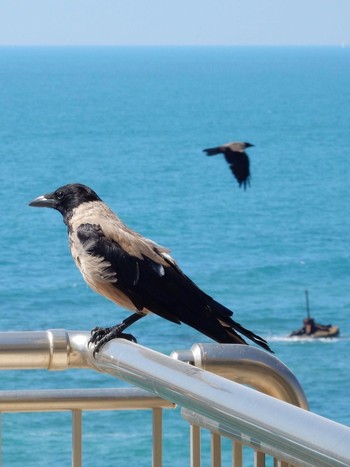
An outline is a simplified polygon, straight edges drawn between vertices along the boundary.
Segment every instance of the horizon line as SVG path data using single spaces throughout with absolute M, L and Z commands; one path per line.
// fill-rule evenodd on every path
M 346 48 L 349 46 L 345 41 L 338 44 L 299 44 L 92 44 L 66 44 L 62 43 L 42 44 L 12 44 L 0 43 L 0 48 L 9 47 L 30 47 L 45 48 L 65 47 L 69 48 L 72 47 L 88 48 L 94 47 L 98 48 L 107 47 L 113 48 L 122 47 L 134 48 L 135 47 L 153 48 L 157 47 L 161 48 L 170 47 L 188 48 L 193 47 L 193 48 L 208 47 L 223 47 L 227 48 L 232 47 L 304 47 L 325 47 Z

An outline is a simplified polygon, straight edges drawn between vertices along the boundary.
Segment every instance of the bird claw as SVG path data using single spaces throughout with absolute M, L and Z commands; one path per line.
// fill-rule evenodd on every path
M 130 334 L 124 333 L 122 331 L 125 327 L 122 325 L 116 325 L 116 326 L 104 328 L 99 327 L 95 327 L 91 332 L 91 338 L 89 339 L 88 346 L 94 346 L 93 353 L 94 359 L 96 355 L 106 343 L 115 338 L 123 338 L 132 342 L 137 343 L 136 338 Z

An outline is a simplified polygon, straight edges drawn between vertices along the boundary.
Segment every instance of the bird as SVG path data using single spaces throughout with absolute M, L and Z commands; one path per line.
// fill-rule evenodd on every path
M 246 190 L 247 186 L 250 185 L 250 161 L 245 149 L 254 146 L 253 144 L 246 142 L 230 142 L 214 148 L 209 148 L 202 150 L 209 156 L 220 154 L 224 154 L 226 160 L 229 165 L 232 172 L 234 176 L 237 180 L 240 188 L 243 185 L 244 190 Z
M 184 323 L 220 343 L 247 344 L 241 334 L 268 351 L 272 352 L 266 340 L 250 331 L 232 319 L 233 312 L 215 300 L 199 288 L 190 278 L 185 275 L 170 254 L 170 250 L 132 230 L 112 211 L 92 189 L 82 184 L 75 183 L 65 185 L 52 192 L 38 197 L 30 202 L 28 206 L 53 208 L 61 213 L 68 230 L 69 245 L 72 256 L 86 283 L 96 292 L 133 313 L 116 326 L 106 327 L 95 327 L 91 332 L 89 346 L 93 348 L 94 357 L 107 342 L 117 337 L 121 337 L 136 342 L 135 336 L 124 332 L 129 326 L 148 314 L 153 313 L 176 324 Z

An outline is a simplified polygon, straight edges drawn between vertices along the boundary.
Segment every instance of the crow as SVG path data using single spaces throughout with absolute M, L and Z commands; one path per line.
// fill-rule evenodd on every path
M 93 348 L 94 357 L 104 344 L 116 337 L 122 337 L 137 342 L 133 336 L 122 332 L 132 324 L 150 312 L 154 313 L 176 324 L 184 323 L 194 328 L 219 343 L 230 343 L 247 344 L 237 331 L 265 349 L 271 351 L 266 341 L 252 332 L 246 329 L 231 318 L 232 312 L 204 292 L 183 273 L 173 258 L 169 255 L 169 250 L 142 236 L 125 225 L 91 188 L 81 184 L 74 183 L 63 186 L 53 192 L 38 197 L 29 203 L 30 206 L 52 208 L 60 212 L 67 227 L 71 253 L 76 264 L 88 285 L 95 291 L 117 304 L 134 312 L 118 325 L 106 328 L 97 327 L 92 330 L 89 343 Z
M 246 190 L 247 185 L 250 185 L 250 162 L 248 156 L 245 151 L 246 148 L 255 146 L 253 144 L 246 142 L 230 142 L 218 147 L 205 149 L 203 151 L 209 156 L 220 154 L 224 154 L 226 160 L 229 165 L 232 172 L 238 182 L 239 188 L 242 184 L 245 190 Z

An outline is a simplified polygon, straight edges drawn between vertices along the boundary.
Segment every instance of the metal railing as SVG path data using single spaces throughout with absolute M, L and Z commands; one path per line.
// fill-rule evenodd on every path
M 174 408 L 175 404 L 167 401 L 139 388 L 122 388 L 112 389 L 101 388 L 97 389 L 34 390 L 0 391 L 0 413 L 17 412 L 42 412 L 67 411 L 72 413 L 72 467 L 78 467 L 82 466 L 82 411 L 117 410 L 152 410 L 152 452 L 153 456 L 152 463 L 153 467 L 162 467 L 162 408 Z M 1 462 L 1 442 L 0 444 L 0 466 Z
M 273 356 L 252 347 L 235 345 L 197 344 L 189 351 L 177 351 L 170 357 L 122 339 L 116 339 L 106 344 L 95 360 L 87 346 L 89 333 L 58 330 L 44 332 L 22 332 L 0 333 L 0 369 L 22 369 L 45 368 L 51 370 L 64 370 L 70 368 L 90 368 L 110 374 L 143 389 L 156 396 L 157 409 L 163 406 L 160 399 L 181 405 L 183 417 L 191 423 L 192 444 L 191 449 L 191 466 L 197 467 L 201 464 L 198 449 L 199 427 L 208 428 L 212 434 L 212 466 L 220 465 L 220 435 L 235 440 L 236 460 L 241 456 L 239 446 L 243 444 L 256 449 L 256 466 L 262 465 L 265 453 L 274 457 L 282 465 L 343 466 L 350 466 L 350 429 L 342 425 L 307 411 L 307 402 L 301 387 L 290 371 Z M 35 403 L 47 409 L 64 403 L 57 398 L 46 405 L 41 393 Z M 71 412 L 78 417 L 76 423 L 79 432 L 79 413 L 89 398 L 78 396 L 79 406 Z M 8 393 L 0 407 L 6 410 L 11 404 Z M 215 374 L 210 371 L 216 371 L 226 377 Z M 256 387 L 261 393 L 250 387 Z M 20 394 L 22 402 L 24 394 Z

